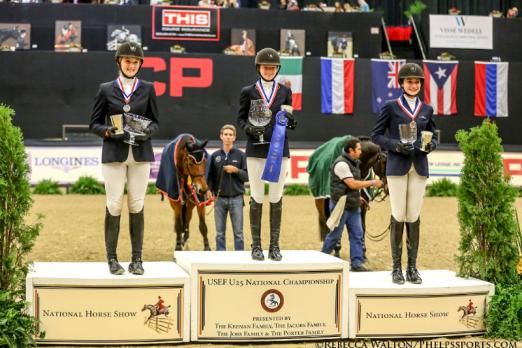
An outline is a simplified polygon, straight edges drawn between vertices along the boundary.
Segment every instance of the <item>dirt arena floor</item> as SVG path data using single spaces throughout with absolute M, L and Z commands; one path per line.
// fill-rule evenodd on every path
M 35 195 L 29 222 L 34 220 L 38 214 L 42 214 L 43 228 L 29 257 L 30 261 L 105 261 L 103 226 L 105 206 L 105 196 L 84 196 L 80 195 L 46 196 Z M 457 216 L 458 204 L 456 198 L 446 198 L 426 197 L 421 216 L 421 242 L 418 261 L 418 269 L 446 269 L 456 271 L 457 267 L 454 258 L 457 251 L 460 236 Z M 319 240 L 315 207 L 311 196 L 285 196 L 283 200 L 283 218 L 281 240 L 281 250 L 289 249 L 320 250 L 322 245 Z M 145 211 L 144 267 L 146 271 L 146 261 L 162 261 L 171 260 L 175 242 L 175 236 L 173 230 L 173 214 L 167 201 L 162 202 L 157 194 L 146 196 Z M 369 267 L 376 271 L 391 270 L 391 261 L 389 249 L 389 238 L 377 242 L 367 241 Z M 388 226 L 390 214 L 389 201 L 381 203 L 373 203 L 368 213 L 367 223 L 369 234 L 380 234 Z M 118 251 L 119 259 L 124 262 L 130 258 L 130 244 L 129 240 L 127 211 L 122 212 L 122 223 Z M 186 250 L 202 250 L 202 239 L 197 228 L 197 219 L 193 219 L 191 226 L 191 237 Z M 262 239 L 266 249 L 269 241 L 268 208 L 269 204 L 264 204 Z M 224 345 L 223 344 L 183 344 L 181 347 L 263 347 L 266 343 L 257 345 L 247 344 Z M 323 343 L 307 342 L 277 343 L 272 347 L 324 347 Z M 206 215 L 212 249 L 215 249 L 215 233 L 213 213 Z M 245 206 L 245 246 L 250 246 L 251 240 L 248 225 L 248 210 Z M 348 245 L 346 233 L 343 237 L 342 259 L 348 259 Z M 230 222 L 227 232 L 227 249 L 234 250 Z M 517 199 L 516 206 L 522 222 L 522 199 Z M 457 338 L 471 340 L 478 338 Z M 517 346 L 522 348 L 522 343 L 518 342 Z

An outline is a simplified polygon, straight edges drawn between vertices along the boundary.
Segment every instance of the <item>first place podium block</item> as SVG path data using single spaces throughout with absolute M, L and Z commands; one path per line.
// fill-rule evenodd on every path
M 39 322 L 39 330 L 45 332 L 44 338 L 37 338 L 37 344 L 86 344 L 90 345 L 168 343 L 189 342 L 189 277 L 179 266 L 172 262 L 144 262 L 145 274 L 138 276 L 126 273 L 118 276 L 109 274 L 107 263 L 94 263 L 36 262 L 26 278 L 26 293 L 30 306 L 30 312 Z M 156 304 L 161 300 L 166 309 L 158 313 Z M 123 268 L 127 269 L 127 263 L 122 263 Z
M 253 261 L 249 251 L 175 252 L 176 262 L 191 275 L 191 341 L 263 341 L 341 338 L 347 337 L 347 301 L 343 294 L 347 294 L 348 276 L 348 262 L 317 251 L 295 251 L 282 251 L 283 260 L 279 262 L 268 260 L 265 252 L 266 261 Z

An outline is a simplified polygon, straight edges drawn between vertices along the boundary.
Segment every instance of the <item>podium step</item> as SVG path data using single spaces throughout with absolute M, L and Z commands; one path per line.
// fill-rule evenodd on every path
M 349 338 L 416 337 L 430 337 L 483 334 L 485 330 L 484 317 L 489 299 L 494 293 L 494 284 L 472 278 L 465 279 L 457 276 L 454 272 L 446 270 L 420 270 L 423 283 L 418 285 L 407 282 L 402 285 L 392 284 L 390 272 L 378 272 L 350 273 L 349 292 Z
M 189 341 L 189 275 L 173 262 L 144 262 L 145 274 L 138 276 L 127 273 L 117 276 L 109 273 L 107 263 L 96 263 L 36 262 L 31 269 L 26 280 L 26 294 L 31 306 L 30 311 L 40 322 L 40 330 L 45 332 L 45 338 L 37 339 L 38 344 L 101 344 L 105 345 L 114 344 L 180 343 Z M 127 269 L 128 263 L 122 263 L 123 268 Z

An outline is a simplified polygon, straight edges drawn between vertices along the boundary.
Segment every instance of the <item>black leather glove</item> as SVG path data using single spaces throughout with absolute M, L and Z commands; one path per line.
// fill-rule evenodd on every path
M 297 121 L 295 117 L 292 113 L 287 112 L 285 116 L 286 116 L 288 120 L 287 124 L 287 128 L 292 130 L 296 128 L 297 124 Z
M 257 126 L 249 125 L 245 128 L 245 132 L 249 135 L 255 138 L 256 138 L 260 137 L 258 136 L 264 133 L 264 127 L 260 126 Z
M 135 140 L 140 141 L 145 141 L 150 138 L 151 132 L 149 128 L 145 128 L 142 132 L 144 134 L 136 134 L 135 136 Z
M 405 143 L 399 142 L 395 145 L 395 151 L 404 155 L 410 156 L 409 155 L 413 154 L 414 150 L 414 148 L 413 144 L 409 143 Z
M 118 134 L 116 132 L 118 128 L 114 126 L 109 126 L 106 130 L 106 136 L 107 134 L 109 138 L 114 139 L 123 139 L 124 135 L 124 133 Z

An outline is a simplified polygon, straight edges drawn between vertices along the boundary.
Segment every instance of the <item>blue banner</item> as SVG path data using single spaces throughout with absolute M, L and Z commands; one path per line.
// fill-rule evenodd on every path
M 262 176 L 262 180 L 275 183 L 279 181 L 285 140 L 286 132 L 286 125 L 288 121 L 286 117 L 286 111 L 282 110 L 276 114 L 276 120 L 273 131 L 264 170 Z
M 405 62 L 405 60 L 384 60 L 372 59 L 372 109 L 374 113 L 379 113 L 386 101 L 398 98 L 401 93 L 401 89 L 399 85 L 398 74 L 399 70 Z

